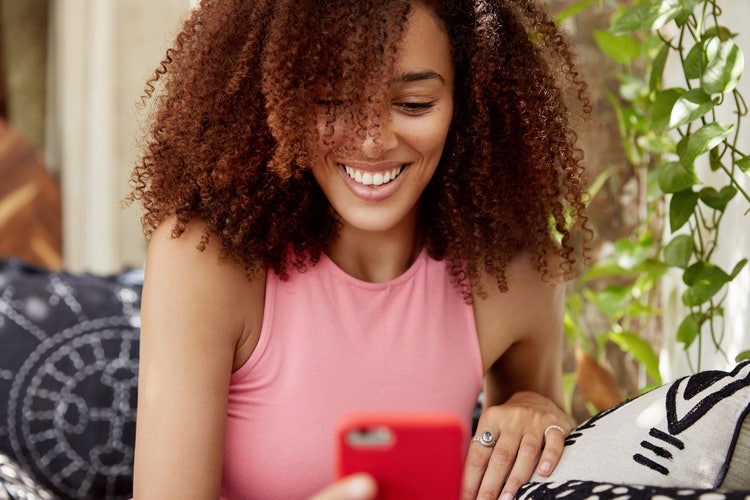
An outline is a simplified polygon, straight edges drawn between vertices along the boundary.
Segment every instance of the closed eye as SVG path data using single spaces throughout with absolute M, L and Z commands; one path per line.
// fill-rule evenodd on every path
M 418 115 L 425 112 L 429 110 L 435 106 L 434 100 L 429 102 L 408 102 L 394 103 L 394 106 L 408 114 Z

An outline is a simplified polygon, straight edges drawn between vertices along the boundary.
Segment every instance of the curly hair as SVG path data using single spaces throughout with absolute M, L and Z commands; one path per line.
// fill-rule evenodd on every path
M 185 22 L 172 47 L 146 86 L 146 96 L 155 106 L 142 159 L 132 172 L 129 202 L 140 200 L 144 209 L 142 221 L 147 238 L 167 216 L 177 216 L 171 235 L 179 237 L 193 218 L 201 219 L 205 229 L 199 248 L 204 248 L 210 238 L 219 238 L 223 255 L 243 264 L 250 275 L 269 266 L 284 279 L 290 270 L 315 263 L 340 228 L 337 216 L 311 174 L 309 144 L 318 138 L 315 111 L 321 93 L 332 96 L 347 109 L 347 135 L 361 137 L 377 127 L 378 115 L 412 4 L 411 0 L 203 0 Z M 585 212 L 585 184 L 582 157 L 571 122 L 573 105 L 587 112 L 586 86 L 576 69 L 569 39 L 535 0 L 414 0 L 428 7 L 441 19 L 450 42 L 455 69 L 454 113 L 443 155 L 434 175 L 421 197 L 419 223 L 429 255 L 445 262 L 459 288 L 477 287 L 482 270 L 495 276 L 500 290 L 507 290 L 506 270 L 510 260 L 520 252 L 529 251 L 539 272 L 547 278 L 571 277 L 587 258 L 590 235 Z M 550 255 L 557 255 L 561 264 L 550 270 Z M 328 109 L 328 126 L 334 122 L 334 110 Z

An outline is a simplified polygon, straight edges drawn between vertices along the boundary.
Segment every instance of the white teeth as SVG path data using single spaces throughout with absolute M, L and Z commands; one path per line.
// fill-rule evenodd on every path
M 366 185 L 380 186 L 380 185 L 388 183 L 398 177 L 403 169 L 403 167 L 396 167 L 390 170 L 383 172 L 372 173 L 368 172 L 364 172 L 354 168 L 344 165 L 346 173 L 357 182 Z

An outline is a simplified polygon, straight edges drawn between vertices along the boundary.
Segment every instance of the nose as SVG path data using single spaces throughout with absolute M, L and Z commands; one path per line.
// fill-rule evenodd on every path
M 381 158 L 389 151 L 395 148 L 398 142 L 397 135 L 390 120 L 384 120 L 384 122 L 367 131 L 366 137 L 362 144 L 362 153 L 369 159 L 377 159 Z

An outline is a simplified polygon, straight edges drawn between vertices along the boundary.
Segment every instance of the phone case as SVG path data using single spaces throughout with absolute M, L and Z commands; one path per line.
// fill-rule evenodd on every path
M 338 434 L 338 478 L 357 472 L 367 472 L 374 476 L 378 483 L 378 499 L 386 500 L 456 500 L 459 496 L 463 468 L 464 440 L 463 425 L 455 416 L 440 414 L 363 414 L 350 416 L 340 423 Z

